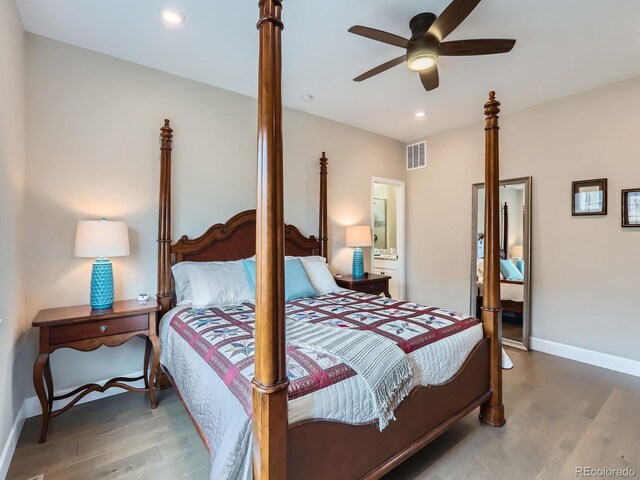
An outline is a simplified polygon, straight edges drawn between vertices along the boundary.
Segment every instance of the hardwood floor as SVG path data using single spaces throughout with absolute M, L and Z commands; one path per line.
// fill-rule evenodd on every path
M 640 378 L 630 376 L 536 352 L 525 353 L 511 348 L 509 353 L 516 367 L 504 372 L 507 424 L 501 430 L 479 423 L 476 412 L 469 415 L 438 439 L 385 477 L 385 479 L 469 479 L 522 480 L 575 479 L 575 467 L 633 468 L 640 479 Z M 25 424 L 8 476 L 8 480 L 24 480 L 45 472 L 45 480 L 138 479 L 164 480 L 177 478 L 208 479 L 208 454 L 180 403 L 172 391 L 162 391 L 158 410 L 150 411 L 146 396 L 127 393 L 76 407 L 70 412 L 52 421 L 48 441 L 43 446 L 37 443 L 40 424 L 40 417 L 29 419 Z

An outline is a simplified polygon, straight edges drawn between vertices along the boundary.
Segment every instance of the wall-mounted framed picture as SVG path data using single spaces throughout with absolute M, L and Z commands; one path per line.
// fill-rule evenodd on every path
M 622 199 L 622 227 L 640 227 L 640 188 L 632 189 L 623 190 L 621 195 Z
M 607 215 L 607 178 L 604 179 L 597 179 L 572 182 L 572 216 L 584 216 Z

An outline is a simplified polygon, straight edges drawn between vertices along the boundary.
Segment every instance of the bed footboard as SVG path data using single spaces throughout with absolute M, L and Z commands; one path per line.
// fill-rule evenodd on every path
M 396 419 L 382 432 L 378 431 L 377 423 L 362 425 L 350 425 L 332 421 L 310 420 L 290 425 L 288 433 L 287 478 L 311 480 L 379 478 L 436 438 L 459 420 L 490 397 L 489 356 L 489 340 L 484 337 L 471 353 L 459 371 L 453 379 L 441 386 L 417 387 L 396 411 Z

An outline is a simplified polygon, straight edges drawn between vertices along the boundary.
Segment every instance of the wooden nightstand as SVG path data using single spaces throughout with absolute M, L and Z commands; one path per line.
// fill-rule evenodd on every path
M 155 300 L 149 300 L 147 304 L 141 306 L 136 300 L 114 302 L 112 309 L 94 310 L 88 305 L 40 310 L 31 325 L 39 328 L 39 355 L 34 366 L 33 381 L 43 412 L 42 428 L 39 442 L 44 443 L 46 439 L 49 420 L 56 417 L 69 409 L 90 392 L 102 392 L 114 386 L 135 392 L 148 392 L 152 408 L 158 407 L 153 386 L 159 361 L 160 347 L 157 332 L 156 314 L 160 308 Z M 70 348 L 81 351 L 92 351 L 103 345 L 113 347 L 121 345 L 137 336 L 146 337 L 143 375 L 135 378 L 118 377 L 110 380 L 102 386 L 94 383 L 85 385 L 65 395 L 55 396 L 49 358 L 49 354 L 60 348 Z M 53 412 L 53 402 L 73 397 L 64 407 Z M 133 382 L 143 379 L 145 388 L 134 387 L 123 382 Z M 149 361 L 152 354 L 152 365 L 149 371 Z
M 351 275 L 343 275 L 334 277 L 337 284 L 340 287 L 365 293 L 368 293 L 376 295 L 384 294 L 386 297 L 391 298 L 389 291 L 389 281 L 392 277 L 385 275 L 381 275 L 369 273 L 367 276 L 360 278 L 355 278 Z

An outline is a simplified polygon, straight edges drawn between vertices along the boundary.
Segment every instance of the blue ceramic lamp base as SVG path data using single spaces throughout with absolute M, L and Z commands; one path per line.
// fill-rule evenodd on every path
M 98 310 L 111 308 L 114 302 L 113 270 L 111 262 L 106 258 L 98 258 L 93 265 L 91 279 L 90 303 L 92 308 Z
M 360 247 L 356 247 L 353 253 L 352 274 L 353 278 L 360 278 L 364 277 L 364 257 L 362 249 Z

